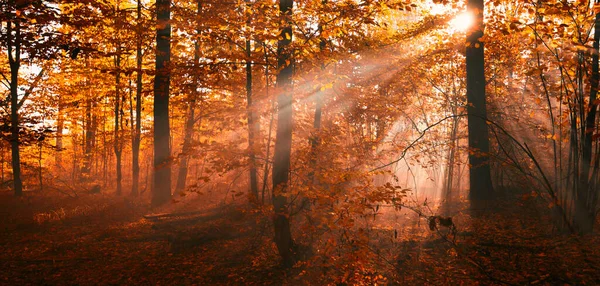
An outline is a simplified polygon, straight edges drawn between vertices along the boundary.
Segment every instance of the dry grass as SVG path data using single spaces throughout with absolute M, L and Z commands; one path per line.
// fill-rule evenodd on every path
M 109 205 L 106 203 L 101 203 L 103 204 L 91 205 L 75 206 L 74 208 L 70 208 L 60 207 L 60 208 L 44 212 L 35 213 L 33 216 L 33 221 L 38 224 L 45 224 L 43 223 L 62 221 L 79 217 L 92 215 L 93 214 L 104 211 Z

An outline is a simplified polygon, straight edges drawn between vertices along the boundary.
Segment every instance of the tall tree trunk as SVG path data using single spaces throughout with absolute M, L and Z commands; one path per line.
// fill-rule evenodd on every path
M 170 59 L 171 53 L 170 49 L 171 27 L 170 22 L 171 0 L 157 0 L 156 5 L 157 20 L 156 51 L 156 72 L 154 84 L 154 183 L 152 203 L 153 206 L 161 205 L 169 201 L 171 197 L 171 182 L 170 149 L 169 100 L 170 78 Z
M 185 129 L 184 140 L 182 148 L 182 158 L 180 162 L 175 193 L 179 193 L 185 190 L 189 164 L 189 157 L 191 150 L 193 137 L 194 125 L 196 121 L 195 114 L 196 102 L 198 95 L 198 75 L 194 75 L 193 91 L 189 94 L 191 95 L 188 99 L 188 107 L 187 116 L 185 124 Z M 197 36 L 194 45 L 194 63 L 198 66 L 200 59 L 200 32 L 201 34 L 200 20 L 202 5 L 202 1 L 197 1 L 197 21 L 196 25 L 197 27 L 196 34 Z
M 76 176 L 80 173 L 79 170 L 79 165 L 78 148 L 79 145 L 83 146 L 84 142 L 79 143 L 79 136 L 73 132 L 73 136 L 71 136 L 72 154 L 72 165 L 71 180 L 74 181 L 76 180 Z M 73 126 L 75 126 L 77 120 L 71 120 L 72 127 Z M 83 131 L 82 129 L 82 137 L 84 137 Z
M 456 153 L 457 139 L 458 126 L 459 122 L 459 117 L 455 117 L 451 120 L 450 137 L 450 144 L 448 149 L 447 166 L 444 183 L 443 190 L 442 198 L 444 201 L 444 207 L 447 215 L 452 205 L 452 201 L 453 197 L 452 190 L 453 189 L 455 172 L 454 170 Z M 453 106 L 452 111 L 454 116 L 456 116 L 456 112 Z
M 143 62 L 142 53 L 142 27 L 141 23 L 142 13 L 142 7 L 141 0 L 137 0 L 137 31 L 136 54 L 136 92 L 135 123 L 131 122 L 135 125 L 132 141 L 132 186 L 131 195 L 136 197 L 139 193 L 139 176 L 140 172 L 139 159 L 141 136 L 141 123 L 142 89 L 143 88 L 142 81 L 142 66 Z
M 94 141 L 96 140 L 95 135 L 96 131 L 94 128 L 93 118 L 92 111 L 93 113 L 92 106 L 92 99 L 88 98 L 86 104 L 86 111 L 85 134 L 85 149 L 83 170 L 80 172 L 84 175 L 84 179 L 87 180 L 90 178 L 91 169 L 92 161 L 92 153 L 94 145 Z
M 274 225 L 275 236 L 274 239 L 285 267 L 291 267 L 294 263 L 294 242 L 291 235 L 287 197 L 292 141 L 292 126 L 293 122 L 292 109 L 292 77 L 293 67 L 291 63 L 291 51 L 289 47 L 292 39 L 291 16 L 292 16 L 293 0 L 279 0 L 279 6 L 284 25 L 281 32 L 277 50 L 278 68 L 279 72 L 277 76 L 278 96 L 278 115 L 272 179 L 273 185 Z
M 246 86 L 247 108 L 248 132 L 248 143 L 250 170 L 250 187 L 252 198 L 255 202 L 258 202 L 258 182 L 257 175 L 256 152 L 256 136 L 259 132 L 259 127 L 256 116 L 254 114 L 254 108 L 252 98 L 252 78 L 251 43 L 250 36 L 246 34 L 246 40 L 245 44 L 246 52 Z M 248 13 L 246 24 L 248 27 L 250 24 L 250 14 Z M 250 1 L 246 0 L 248 6 Z M 250 7 L 245 8 L 250 10 Z
M 13 179 L 14 192 L 15 196 L 21 196 L 23 187 L 21 178 L 19 140 L 19 117 L 18 112 L 19 108 L 18 103 L 18 77 L 21 61 L 21 32 L 20 23 L 16 20 L 13 24 L 10 20 L 7 24 L 7 49 L 11 74 L 10 90 L 11 98 L 11 141 L 10 139 L 12 157 Z M 14 39 L 12 27 L 14 23 Z M 12 0 L 10 4 L 15 4 Z M 14 49 L 14 57 L 13 54 L 13 47 Z
M 120 86 L 121 48 L 119 45 L 117 48 L 116 62 L 115 91 L 115 104 L 114 117 L 115 121 L 114 130 L 114 149 L 116 160 L 116 184 L 117 182 L 116 193 L 118 195 L 122 194 L 122 150 L 122 146 L 119 126 L 121 119 L 121 103 Z
M 1 155 L 0 162 L 0 171 L 1 175 L 0 179 L 3 184 L 5 181 L 5 170 L 4 166 L 5 162 L 5 158 L 4 153 L 5 155 L 4 145 L 2 144 L 0 144 L 0 157 Z
M 91 130 L 93 130 L 93 136 L 90 141 L 91 141 L 92 151 L 92 162 L 96 167 L 96 173 L 99 173 L 98 168 L 98 157 L 100 156 L 94 156 L 97 152 L 96 148 L 98 145 L 98 120 L 99 116 L 96 113 L 98 105 L 96 101 L 94 100 L 91 107 L 92 111 L 91 125 L 92 124 Z
M 475 17 L 475 23 L 468 33 L 467 40 L 466 55 L 467 87 L 468 136 L 469 140 L 470 190 L 469 196 L 472 201 L 485 200 L 491 199 L 493 195 L 489 161 L 489 142 L 488 127 L 486 121 L 487 117 L 485 88 L 486 84 L 484 70 L 484 46 L 480 39 L 483 35 L 483 22 L 484 0 L 468 0 L 467 7 L 468 11 Z
M 44 188 L 43 181 L 43 144 L 45 139 L 45 135 L 45 133 L 38 134 L 37 141 L 38 139 L 38 146 L 39 150 L 38 157 L 38 178 L 39 188 L 40 192 L 43 192 Z M 45 114 L 46 107 L 44 102 L 43 108 L 44 111 L 42 113 L 42 125 L 45 131 L 45 122 L 46 112 Z
M 270 85 L 269 62 L 268 51 L 264 42 L 263 43 L 265 63 L 265 90 L 266 96 L 271 102 L 271 112 L 269 124 L 268 129 L 268 133 L 266 147 L 265 163 L 264 167 L 263 176 L 263 183 L 261 193 L 261 203 L 264 204 L 265 200 L 265 196 L 267 185 L 269 168 L 270 164 L 269 162 L 270 156 L 270 148 L 272 136 L 272 128 L 274 120 L 275 100 L 270 97 Z
M 321 122 L 323 101 L 322 96 L 325 89 L 320 89 L 317 93 L 315 99 L 316 104 L 315 108 L 315 112 L 313 124 L 313 133 L 310 140 L 311 149 L 310 150 L 310 161 L 309 182 L 313 183 L 314 178 L 314 174 L 316 170 L 317 164 L 317 152 L 318 146 L 320 142 L 319 132 L 321 127 Z M 318 31 L 319 29 L 320 42 L 319 44 L 320 52 L 323 53 L 326 47 L 326 40 L 323 34 L 324 24 L 319 22 Z M 325 65 L 323 58 L 320 66 L 321 72 L 325 72 Z M 327 4 L 327 0 L 322 0 L 322 4 L 323 6 Z
M 64 108 L 62 100 L 62 96 L 58 96 L 57 119 L 57 129 L 56 140 L 55 142 L 56 148 L 55 163 L 58 168 L 62 163 L 63 136 L 64 122 L 63 111 L 64 113 Z
M 128 123 L 126 120 L 126 126 L 131 128 L 130 129 L 132 148 L 132 154 L 133 152 L 133 148 L 135 137 L 135 123 L 134 106 L 134 102 L 133 104 L 134 99 L 133 92 L 134 94 L 133 83 L 133 78 L 129 76 L 129 87 L 128 85 L 129 91 L 129 119 Z M 132 156 L 131 168 L 132 172 L 132 180 L 133 178 L 133 154 Z M 132 190 L 133 188 L 133 179 L 132 181 Z M 128 124 L 129 122 L 131 125 L 130 127 Z M 130 191 L 130 195 L 132 194 Z
M 183 145 L 182 150 L 182 157 L 179 166 L 177 181 L 175 192 L 176 194 L 180 193 L 185 190 L 187 178 L 190 152 L 192 148 L 193 130 L 195 119 L 195 100 L 188 103 L 188 107 L 187 116 L 185 124 L 185 132 Z
M 592 232 L 596 214 L 596 204 L 589 199 L 593 197 L 590 192 L 597 192 L 591 187 L 590 174 L 592 163 L 593 137 L 595 129 L 597 106 L 596 102 L 600 77 L 599 68 L 599 57 L 600 33 L 600 15 L 598 12 L 595 17 L 594 34 L 594 40 L 593 44 L 594 52 L 592 56 L 592 71 L 590 79 L 590 84 L 589 105 L 587 110 L 584 134 L 584 138 L 582 154 L 583 156 L 582 161 L 581 184 L 577 197 L 577 219 L 576 223 L 579 231 L 582 233 L 587 233 Z
M 107 143 L 107 132 L 106 128 L 107 120 L 106 108 L 106 104 L 105 103 L 102 107 L 103 117 L 103 129 L 102 127 L 103 141 L 103 180 L 104 187 L 105 189 L 108 184 L 108 168 L 109 146 Z
M 93 112 L 92 103 L 94 99 L 90 98 L 90 94 L 88 92 L 88 96 L 86 99 L 86 104 L 85 111 L 86 109 L 85 122 L 85 139 L 84 160 L 84 164 L 82 170 L 83 179 L 86 180 L 90 179 L 90 177 L 92 158 L 93 144 L 95 140 L 95 127 L 93 123 Z M 90 79 L 88 77 L 86 85 L 89 92 L 91 88 Z M 87 66 L 87 60 L 86 62 L 86 68 Z

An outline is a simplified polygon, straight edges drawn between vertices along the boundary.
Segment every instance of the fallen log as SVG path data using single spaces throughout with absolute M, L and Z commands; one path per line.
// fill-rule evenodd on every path
M 145 215 L 142 217 L 148 220 L 157 220 L 165 218 L 181 217 L 197 215 L 204 213 L 204 211 L 191 211 L 191 212 L 171 213 L 151 214 Z

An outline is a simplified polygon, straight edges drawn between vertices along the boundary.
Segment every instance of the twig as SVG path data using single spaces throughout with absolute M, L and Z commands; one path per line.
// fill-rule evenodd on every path
M 439 121 L 428 126 L 423 130 L 422 131 L 418 131 L 420 134 L 417 138 L 410 143 L 407 147 L 405 147 L 401 154 L 401 156 L 397 159 L 388 163 L 370 170 L 369 172 L 373 172 L 384 168 L 392 165 L 404 159 L 408 151 L 409 150 L 415 146 L 426 134 L 429 130 L 449 119 L 459 117 L 466 116 L 466 114 L 460 114 L 458 115 L 453 115 L 445 117 L 440 120 Z

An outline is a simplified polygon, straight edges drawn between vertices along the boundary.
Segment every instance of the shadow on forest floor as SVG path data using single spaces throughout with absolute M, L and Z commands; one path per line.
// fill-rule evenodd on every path
M 318 269 L 284 271 L 279 267 L 276 249 L 271 241 L 272 228 L 266 215 L 238 205 L 212 206 L 208 209 L 181 212 L 177 215 L 149 214 L 150 210 L 146 205 L 132 202 L 126 198 L 101 195 L 82 196 L 78 198 L 52 198 L 29 194 L 22 198 L 15 198 L 7 193 L 0 193 L 0 284 L 12 285 L 43 284 L 119 284 L 217 285 L 228 284 L 253 284 L 266 285 L 293 284 L 313 284 L 317 281 L 340 282 L 344 277 L 318 277 L 326 273 Z M 390 242 L 390 230 L 379 231 L 386 242 L 374 240 L 374 246 L 388 251 L 392 258 L 385 262 L 373 261 L 374 269 L 384 274 L 389 284 L 415 285 L 494 284 L 562 284 L 600 284 L 600 259 L 598 235 L 579 237 L 560 235 L 549 231 L 549 222 L 526 200 L 523 204 L 508 203 L 496 213 L 482 214 L 477 220 L 464 215 L 457 215 L 458 234 L 455 243 L 442 240 L 437 233 L 429 231 L 426 223 L 410 226 L 421 230 L 419 235 L 402 234 Z
M 15 198 L 6 193 L 2 193 L 0 199 L 1 216 L 0 221 L 0 284 L 20 285 L 31 284 L 166 284 L 176 285 L 187 284 L 226 284 L 232 282 L 261 281 L 265 274 L 252 267 L 261 262 L 273 261 L 269 267 L 276 267 L 277 257 L 274 250 L 263 249 L 271 232 L 257 215 L 235 206 L 209 209 L 191 215 L 154 219 L 147 219 L 142 216 L 149 211 L 147 206 L 132 203 L 123 198 L 97 195 L 77 198 L 53 199 L 51 203 L 45 198 L 30 196 Z M 256 251 L 264 252 L 257 256 Z M 269 253 L 274 257 L 265 257 Z

